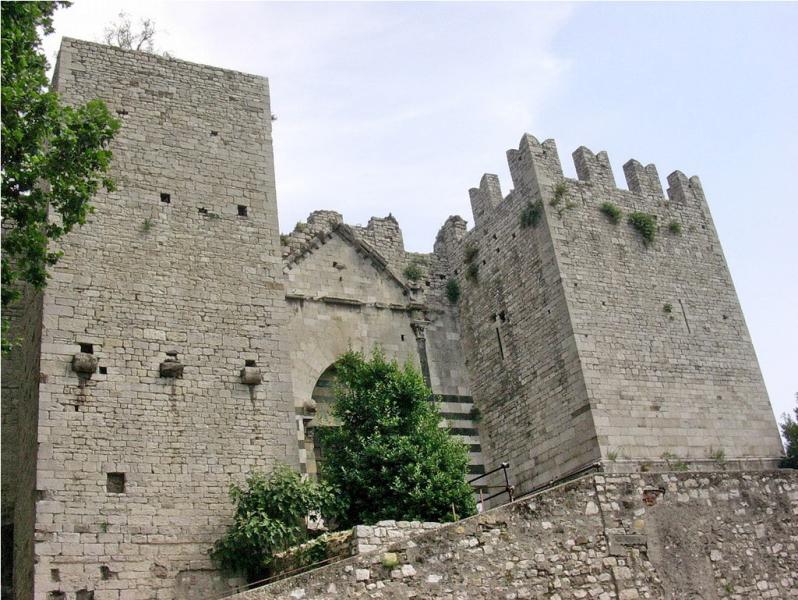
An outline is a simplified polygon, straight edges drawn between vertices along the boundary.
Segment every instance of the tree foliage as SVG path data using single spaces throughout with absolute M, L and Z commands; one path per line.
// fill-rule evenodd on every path
M 285 465 L 280 465 L 269 476 L 257 472 L 249 476 L 244 487 L 233 484 L 230 489 L 230 496 L 235 506 L 233 522 L 224 537 L 217 541 L 211 553 L 212 558 L 222 569 L 232 572 L 245 574 L 250 582 L 267 576 L 275 554 L 307 540 L 309 536 L 306 519 L 309 515 L 323 515 L 325 519 L 334 519 L 340 511 L 341 503 L 331 485 L 301 479 L 300 475 Z
M 795 418 L 794 420 L 790 414 L 783 414 L 780 426 L 783 437 L 786 443 L 786 457 L 782 462 L 780 466 L 798 469 L 798 394 L 796 394 L 796 406 L 794 410 Z
M 324 479 L 339 489 L 346 506 L 342 525 L 369 524 L 384 519 L 438 521 L 451 520 L 453 506 L 459 518 L 475 512 L 474 492 L 464 479 L 469 455 L 464 444 L 450 437 L 448 431 L 439 427 L 441 417 L 436 405 L 430 401 L 431 393 L 420 374 L 409 364 L 401 370 L 395 362 L 389 362 L 376 350 L 369 361 L 362 353 L 348 352 L 336 363 L 337 389 L 333 413 L 343 424 L 339 427 L 324 428 L 322 438 L 325 457 L 322 469 Z
M 19 296 L 18 280 L 40 288 L 46 284 L 47 268 L 57 262 L 62 253 L 48 249 L 48 243 L 61 237 L 78 224 L 83 224 L 91 210 L 89 200 L 102 187 L 112 191 L 114 183 L 106 175 L 110 165 L 111 153 L 107 146 L 120 126 L 102 102 L 97 99 L 75 108 L 60 106 L 56 93 L 46 90 L 48 64 L 41 48 L 41 33 L 52 33 L 52 15 L 59 6 L 68 6 L 67 2 L 2 2 L 2 307 L 6 307 Z M 3 350 L 8 350 L 5 318 L 3 324 Z

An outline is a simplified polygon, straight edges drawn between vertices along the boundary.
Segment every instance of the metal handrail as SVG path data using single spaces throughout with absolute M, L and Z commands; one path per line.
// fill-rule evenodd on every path
M 506 493 L 508 496 L 511 503 L 514 499 L 514 487 L 510 483 L 508 474 L 508 470 L 510 466 L 509 462 L 503 462 L 500 466 L 467 481 L 468 484 L 472 484 L 477 481 L 495 473 L 501 470 L 503 471 L 505 484 L 504 486 L 480 486 L 480 502 L 484 507 L 484 502 Z M 501 491 L 495 493 L 485 498 L 482 495 L 482 489 L 488 489 L 490 488 L 502 488 Z

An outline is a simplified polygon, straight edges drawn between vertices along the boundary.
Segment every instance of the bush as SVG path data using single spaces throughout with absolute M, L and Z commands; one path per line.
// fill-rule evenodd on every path
M 470 245 L 465 248 L 464 257 L 465 263 L 470 263 L 474 261 L 478 255 L 479 250 L 477 246 Z
M 371 524 L 384 519 L 434 521 L 451 521 L 453 506 L 459 517 L 475 513 L 474 493 L 464 479 L 469 458 L 466 446 L 438 426 L 441 419 L 437 406 L 430 401 L 431 392 L 418 372 L 409 363 L 401 370 L 395 362 L 389 362 L 376 349 L 369 361 L 362 353 L 348 352 L 337 363 L 336 401 L 332 412 L 343 424 L 339 427 L 324 428 L 321 439 L 325 454 L 322 470 L 323 479 L 338 488 L 346 507 L 342 525 Z
M 244 574 L 250 582 L 269 576 L 274 555 L 308 539 L 306 520 L 310 514 L 323 515 L 327 519 L 334 519 L 340 514 L 341 504 L 337 493 L 330 484 L 303 480 L 300 475 L 285 465 L 279 465 L 268 476 L 260 473 L 253 473 L 247 478 L 245 486 L 231 485 L 230 496 L 235 506 L 233 522 L 225 535 L 215 543 L 211 556 L 220 568 L 229 572 Z
M 682 231 L 682 227 L 680 223 L 676 221 L 671 221 L 668 226 L 669 231 L 674 235 L 681 235 Z
M 541 201 L 540 203 L 539 199 L 536 203 L 528 202 L 521 214 L 521 228 L 536 227 L 540 220 L 543 212 Z
M 656 231 L 656 220 L 654 216 L 647 213 L 639 212 L 634 212 L 629 215 L 628 222 L 639 232 L 643 239 L 645 245 L 647 245 L 653 241 Z
M 798 469 L 798 394 L 796 394 L 797 407 L 794 409 L 795 421 L 790 414 L 782 414 L 782 421 L 780 424 L 782 435 L 786 443 L 786 457 L 781 462 L 780 467 Z
M 406 266 L 403 272 L 405 278 L 409 280 L 414 282 L 419 280 L 422 275 L 422 271 L 418 262 L 412 262 Z
M 600 207 L 600 211 L 614 224 L 619 224 L 622 214 L 621 209 L 614 204 L 610 202 L 604 202 Z
M 459 284 L 456 279 L 451 278 L 447 281 L 446 288 L 446 294 L 447 298 L 452 304 L 456 304 L 460 297 L 461 293 Z

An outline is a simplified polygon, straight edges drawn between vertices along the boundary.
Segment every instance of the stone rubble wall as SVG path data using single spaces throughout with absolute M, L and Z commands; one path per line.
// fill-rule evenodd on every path
M 383 520 L 371 526 L 365 525 L 358 525 L 353 528 L 353 548 L 356 554 L 361 554 L 387 548 L 392 544 L 412 537 L 418 533 L 438 528 L 442 524 L 434 522 L 406 521 Z
M 717 472 L 698 475 L 679 473 L 588 476 L 453 524 L 420 533 L 393 545 L 257 589 L 233 596 L 230 600 L 330 600 L 341 598 L 504 600 L 543 598 L 550 600 L 580 600 L 705 599 L 754 600 L 798 598 L 798 564 L 794 561 L 798 546 L 798 472 L 787 470 L 750 473 Z

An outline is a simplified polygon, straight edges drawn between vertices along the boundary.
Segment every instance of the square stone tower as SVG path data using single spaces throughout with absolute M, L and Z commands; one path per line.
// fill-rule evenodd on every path
M 509 460 L 521 493 L 599 463 L 611 471 L 682 467 L 699 468 L 774 466 L 783 449 L 756 356 L 699 179 L 674 172 L 668 178 L 669 189 L 664 193 L 655 167 L 631 160 L 623 167 L 629 189 L 617 188 L 606 152 L 595 154 L 583 147 L 573 153 L 578 179 L 564 177 L 555 143 L 524 135 L 518 148 L 506 153 L 515 190 L 503 198 L 497 176 L 487 174 L 470 193 L 475 225 L 468 233 L 454 217 L 442 229 L 436 251 L 446 256 L 463 292 L 460 309 L 465 354 L 475 401 L 483 416 L 479 433 L 487 466 Z M 654 238 L 647 241 L 628 219 L 637 212 L 653 223 Z
M 63 254 L 44 293 L 28 304 L 30 331 L 21 355 L 29 373 L 11 364 L 4 371 L 4 397 L 14 408 L 14 430 L 4 428 L 4 442 L 16 437 L 18 457 L 4 465 L 4 483 L 13 481 L 13 505 L 3 509 L 15 513 L 15 585 L 18 598 L 212 598 L 229 588 L 212 569 L 207 551 L 224 530 L 232 510 L 227 487 L 253 469 L 266 469 L 278 461 L 297 465 L 297 448 L 284 329 L 286 311 L 276 207 L 268 82 L 265 78 L 64 38 L 53 84 L 67 105 L 101 97 L 123 124 L 113 144 L 113 172 L 118 191 L 98 194 L 90 221 L 62 241 Z M 18 471 L 7 477 L 6 466 Z

